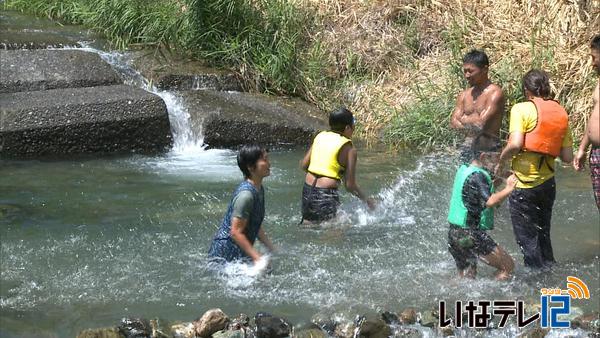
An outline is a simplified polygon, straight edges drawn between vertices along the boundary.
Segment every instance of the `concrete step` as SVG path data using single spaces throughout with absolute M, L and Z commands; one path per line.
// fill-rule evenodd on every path
M 325 114 L 316 107 L 299 99 L 276 97 L 260 94 L 237 92 L 223 92 L 208 90 L 197 90 L 180 93 L 191 117 L 191 122 L 194 130 L 201 130 L 204 136 L 204 141 L 210 148 L 233 147 L 248 143 L 257 143 L 265 145 L 308 145 L 318 131 L 327 129 Z
M 66 156 L 89 153 L 128 153 L 132 152 L 153 153 L 164 151 L 171 146 L 172 140 L 168 115 L 165 104 L 161 98 L 144 90 L 124 85 L 115 85 L 89 88 L 71 88 L 0 94 L 0 157 L 22 158 Z
M 102 86 L 121 84 L 122 80 L 114 70 L 96 54 L 79 50 L 0 50 L 0 93 L 8 93 L 63 88 Z
M 162 90 L 181 91 L 196 89 L 204 89 L 222 91 L 242 91 L 242 86 L 239 77 L 231 72 L 223 70 L 207 67 L 198 61 L 188 60 L 179 56 L 168 54 L 157 54 L 156 52 L 144 51 L 132 52 L 133 65 L 143 76 L 151 81 L 158 88 Z

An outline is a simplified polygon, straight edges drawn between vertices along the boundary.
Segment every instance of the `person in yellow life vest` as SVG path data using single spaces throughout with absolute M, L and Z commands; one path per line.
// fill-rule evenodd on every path
M 371 210 L 376 206 L 373 199 L 366 196 L 362 191 L 356 181 L 357 150 L 353 145 L 351 140 L 355 127 L 353 114 L 344 106 L 330 113 L 329 118 L 330 130 L 321 132 L 316 136 L 310 148 L 301 161 L 301 167 L 306 173 L 302 196 L 302 223 L 306 224 L 317 223 L 331 219 L 335 217 L 340 203 L 338 189 L 340 183 L 342 179 L 347 190 L 365 202 Z
M 496 175 L 502 172 L 505 161 L 511 160 L 511 168 L 518 180 L 516 188 L 509 197 L 509 207 L 514 234 L 524 256 L 525 265 L 532 268 L 549 268 L 555 261 L 550 236 L 552 210 L 555 198 L 556 190 L 554 175 L 556 157 L 569 164 L 573 159 L 572 139 L 566 110 L 556 101 L 550 99 L 551 93 L 548 74 L 543 71 L 535 69 L 529 71 L 523 78 L 524 95 L 528 101 L 516 104 L 511 110 L 508 142 L 502 152 L 495 170 Z

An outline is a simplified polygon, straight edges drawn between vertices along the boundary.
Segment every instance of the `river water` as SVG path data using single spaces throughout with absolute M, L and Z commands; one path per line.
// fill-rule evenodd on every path
M 423 310 L 437 308 L 439 300 L 519 299 L 538 303 L 540 287 L 566 287 L 566 276 L 576 276 L 586 282 L 593 297 L 589 300 L 574 300 L 573 305 L 585 312 L 600 309 L 600 231 L 598 213 L 594 204 L 588 175 L 560 167 L 557 172 L 558 189 L 553 221 L 552 237 L 558 264 L 550 271 L 539 275 L 526 270 L 512 233 L 506 203 L 499 208 L 493 236 L 517 261 L 515 277 L 510 282 L 495 282 L 491 268 L 481 265 L 477 281 L 456 279 L 455 264 L 446 248 L 447 212 L 457 155 L 447 152 L 425 155 L 399 151 L 359 148 L 358 177 L 363 188 L 380 200 L 378 209 L 370 214 L 359 201 L 344 193 L 340 220 L 314 230 L 298 227 L 303 173 L 297 165 L 305 149 L 272 150 L 272 175 L 265 180 L 267 210 L 264 226 L 279 251 L 272 258 L 273 274 L 256 278 L 249 275 L 244 267 L 232 265 L 219 274 L 206 268 L 206 253 L 233 191 L 241 179 L 232 150 L 206 149 L 202 146 L 201 133 L 186 126 L 187 116 L 175 93 L 157 92 L 167 103 L 175 137 L 175 147 L 167 154 L 151 157 L 138 155 L 54 161 L 0 161 L 0 337 L 46 336 L 74 337 L 81 329 L 116 325 L 124 315 L 191 321 L 210 308 L 219 307 L 231 316 L 241 312 L 251 315 L 259 311 L 271 312 L 295 322 L 307 321 L 317 313 L 348 321 L 358 314 L 377 311 L 399 312 L 408 306 Z M 153 91 L 123 60 L 122 54 L 98 52 L 133 83 Z

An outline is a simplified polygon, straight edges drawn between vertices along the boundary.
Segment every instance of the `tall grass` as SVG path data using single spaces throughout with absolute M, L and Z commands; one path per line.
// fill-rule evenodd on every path
M 506 0 L 439 0 L 435 1 L 393 0 L 368 1 L 360 0 L 4 0 L 5 8 L 19 9 L 66 22 L 83 24 L 105 34 L 116 47 L 125 48 L 136 44 L 161 48 L 171 48 L 182 54 L 201 59 L 213 65 L 226 67 L 239 73 L 250 90 L 300 96 L 326 110 L 344 104 L 354 111 L 360 123 L 359 135 L 397 145 L 417 145 L 430 148 L 455 143 L 458 137 L 448 126 L 457 93 L 467 87 L 462 72 L 462 55 L 473 48 L 484 49 L 491 58 L 490 73 L 492 81 L 503 88 L 507 101 L 507 110 L 522 99 L 521 78 L 530 68 L 542 68 L 550 73 L 555 94 L 568 110 L 576 139 L 582 134 L 591 104 L 591 93 L 596 78 L 589 64 L 589 39 L 600 30 L 600 11 L 595 1 L 542 0 L 533 2 L 517 2 Z
M 134 45 L 153 46 L 161 48 L 176 48 L 178 52 L 200 58 L 216 66 L 225 66 L 238 71 L 253 89 L 278 93 L 295 94 L 301 92 L 300 66 L 298 57 L 306 44 L 304 32 L 310 27 L 311 17 L 308 12 L 300 9 L 293 1 L 279 0 L 252 1 L 248 0 L 7 0 L 4 7 L 24 11 L 69 23 L 83 24 L 105 35 L 114 46 L 121 49 Z

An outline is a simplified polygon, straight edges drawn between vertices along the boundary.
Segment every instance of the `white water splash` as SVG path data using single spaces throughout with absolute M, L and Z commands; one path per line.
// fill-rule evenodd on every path
M 132 65 L 133 61 L 130 54 L 115 52 L 116 51 L 108 52 L 102 51 L 89 46 L 87 42 L 81 42 L 82 48 L 66 48 L 86 51 L 96 53 L 116 70 L 123 79 L 125 84 L 140 88 L 157 95 L 163 99 L 167 108 L 174 142 L 169 157 L 188 159 L 203 153 L 206 148 L 203 135 L 202 130 L 193 130 L 190 120 L 191 116 L 181 97 L 173 92 L 161 90 L 157 88 L 137 70 Z

